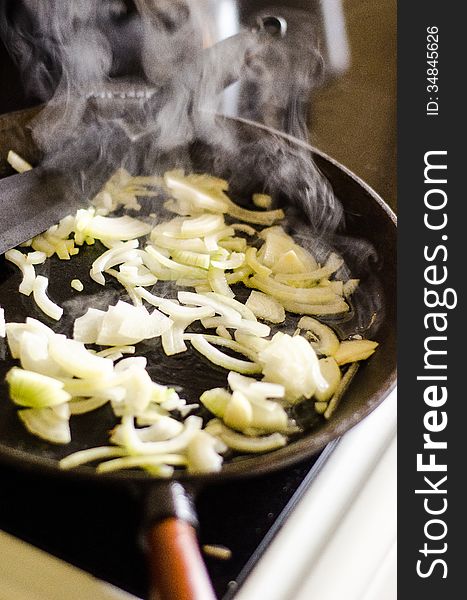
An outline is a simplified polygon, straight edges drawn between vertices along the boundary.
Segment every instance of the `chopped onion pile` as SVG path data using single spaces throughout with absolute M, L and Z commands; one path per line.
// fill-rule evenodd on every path
M 333 252 L 322 265 L 278 224 L 285 216 L 282 209 L 272 209 L 273 200 L 268 194 L 255 194 L 251 201 L 261 210 L 249 210 L 234 203 L 229 197 L 227 181 L 203 174 L 186 174 L 180 170 L 167 171 L 163 177 L 132 177 L 125 169 L 118 169 L 87 209 L 81 209 L 23 246 L 33 251 L 12 249 L 4 255 L 23 273 L 19 291 L 33 297 L 38 307 L 52 319 L 59 320 L 64 312 L 48 295 L 48 278 L 34 270 L 53 255 L 65 261 L 99 239 L 106 249 L 91 265 L 89 277 L 103 287 L 111 276 L 124 287 L 132 303 L 120 301 L 104 310 L 91 307 L 74 321 L 72 340 L 34 319 L 6 324 L 0 307 L 0 337 L 6 336 L 11 355 L 21 363 L 6 374 L 11 398 L 20 408 L 18 415 L 30 433 L 56 444 L 70 443 L 70 416 L 85 414 L 109 404 L 119 422 L 111 433 L 109 445 L 76 452 L 61 461 L 63 469 L 96 462 L 99 473 L 140 467 L 155 476 L 168 477 L 179 467 L 198 474 L 221 470 L 224 452 L 259 453 L 284 447 L 290 434 L 300 430 L 289 416 L 291 406 L 308 399 L 318 413 L 329 419 L 353 376 L 358 361 L 368 359 L 378 344 L 364 339 L 340 341 L 332 329 L 308 315 L 339 315 L 349 311 L 348 299 L 358 286 L 358 280 L 341 280 L 335 276 L 345 262 Z M 199 405 L 188 405 L 174 390 L 153 382 L 146 369 L 146 357 L 123 357 L 136 352 L 139 342 L 161 338 L 163 351 L 169 356 L 192 350 L 228 372 L 228 387 L 204 391 L 199 402 L 215 417 L 204 427 L 201 417 L 191 414 Z M 177 216 L 156 224 L 145 217 L 114 215 L 119 208 L 141 211 L 140 197 L 166 197 L 164 208 Z M 269 339 L 271 328 L 257 319 L 278 325 L 285 321 L 287 312 L 303 315 L 294 336 L 278 331 Z M 167 281 L 195 291 L 179 291 L 175 299 L 157 295 L 158 283 Z M 235 283 L 253 288 L 245 304 L 235 299 Z M 21 158 L 11 154 L 10 163 L 19 170 L 29 168 Z M 85 288 L 81 280 L 73 279 L 70 285 L 79 292 Z M 108 346 L 103 350 L 88 349 L 85 344 Z

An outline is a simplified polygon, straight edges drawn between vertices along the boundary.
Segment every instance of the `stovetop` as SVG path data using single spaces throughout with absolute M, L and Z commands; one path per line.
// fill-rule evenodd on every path
M 140 500 L 132 490 L 124 487 L 108 487 L 73 481 L 58 481 L 39 474 L 19 472 L 13 468 L 1 465 L 0 472 L 2 487 L 0 498 L 0 528 L 68 562 L 141 598 L 147 597 L 146 562 L 140 542 Z M 208 570 L 218 597 L 226 600 L 232 597 L 314 478 L 334 447 L 333 442 L 321 454 L 294 467 L 262 477 L 210 486 L 201 493 L 196 503 L 200 520 L 199 543 L 221 545 L 230 549 L 233 555 L 228 561 L 206 557 Z
M 140 510 L 138 498 L 129 489 L 113 487 L 95 488 L 92 484 L 52 481 L 41 476 L 18 472 L 10 467 L 0 466 L 0 528 L 141 597 L 145 596 L 147 587 L 145 558 L 138 540 Z M 340 79 L 330 82 L 315 95 L 310 126 L 313 143 L 348 166 L 377 190 L 394 209 L 395 202 L 395 51 L 395 0 L 375 0 L 371 3 L 355 0 L 344 4 L 353 60 L 350 70 Z M 230 598 L 310 482 L 332 448 L 328 447 L 322 454 L 292 468 L 263 477 L 211 487 L 202 492 L 197 502 L 201 526 L 200 537 L 201 544 L 220 544 L 232 549 L 232 558 L 226 562 L 207 557 L 207 566 L 219 597 Z M 4 84 L 0 90 L 0 114 L 27 106 L 21 86 L 0 44 L 0 75 Z

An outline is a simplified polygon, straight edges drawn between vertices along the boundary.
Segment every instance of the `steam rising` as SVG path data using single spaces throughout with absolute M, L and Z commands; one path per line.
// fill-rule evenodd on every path
M 157 173 L 179 166 L 189 170 L 210 166 L 213 173 L 228 178 L 236 201 L 244 204 L 250 193 L 261 191 L 269 192 L 277 202 L 292 200 L 298 208 L 289 226 L 316 254 L 324 256 L 337 240 L 351 255 L 360 257 L 361 272 L 366 273 L 374 257 L 372 249 L 363 242 L 351 245 L 348 238 L 335 236 L 342 224 L 343 211 L 328 182 L 321 174 L 304 146 L 289 143 L 286 138 L 216 117 L 221 103 L 221 92 L 235 80 L 241 91 L 238 109 L 241 115 L 306 140 L 306 112 L 311 90 L 320 82 L 322 66 L 313 24 L 307 13 L 283 11 L 289 24 L 287 35 L 282 38 L 266 30 L 244 31 L 214 46 L 209 43 L 210 16 L 203 8 L 207 4 L 196 0 L 134 0 L 99 2 L 95 0 L 18 0 L 0 7 L 0 22 L 8 24 L 2 33 L 11 54 L 17 59 L 29 89 L 46 105 L 32 125 L 33 138 L 43 154 L 45 164 L 68 166 L 79 155 L 97 156 L 91 161 L 93 171 L 80 167 L 88 179 L 96 172 L 109 173 L 122 164 L 135 173 Z M 365 307 L 365 314 L 381 311 L 381 307 Z

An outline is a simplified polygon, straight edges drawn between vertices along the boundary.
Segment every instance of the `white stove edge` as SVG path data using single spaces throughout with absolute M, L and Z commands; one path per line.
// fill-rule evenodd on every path
M 397 514 L 396 439 L 397 405 L 395 390 L 383 403 L 363 421 L 343 436 L 322 469 L 237 594 L 234 600 L 257 600 L 262 597 L 271 600 L 396 600 L 396 518 Z

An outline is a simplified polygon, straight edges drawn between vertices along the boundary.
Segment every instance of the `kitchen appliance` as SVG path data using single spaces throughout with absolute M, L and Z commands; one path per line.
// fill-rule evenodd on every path
M 362 182 L 334 161 L 293 138 L 243 120 L 227 120 L 228 125 L 234 128 L 239 140 L 245 138 L 254 150 L 254 156 L 260 158 L 263 150 L 270 148 L 272 140 L 284 142 L 294 152 L 309 153 L 329 179 L 337 196 L 342 200 L 347 217 L 347 232 L 353 236 L 369 240 L 375 247 L 382 273 L 380 294 L 384 297 L 385 312 L 377 336 L 380 346 L 378 352 L 360 371 L 332 419 L 321 423 L 286 447 L 273 453 L 226 464 L 221 476 L 186 478 L 189 485 L 214 482 L 233 477 L 266 473 L 308 458 L 363 418 L 384 399 L 395 384 L 395 218 L 378 196 Z M 75 441 L 66 449 L 52 447 L 31 439 L 17 420 L 13 406 L 6 402 L 1 407 L 0 456 L 7 462 L 19 467 L 37 469 L 46 476 L 107 483 L 136 485 L 148 498 L 147 506 L 149 523 L 156 523 L 149 539 L 153 542 L 154 572 L 158 583 L 164 582 L 167 599 L 173 591 L 174 577 L 172 572 L 160 568 L 160 561 L 167 558 L 160 549 L 162 543 L 167 544 L 175 565 L 193 563 L 195 554 L 190 556 L 193 540 L 191 530 L 185 523 L 193 523 L 193 516 L 178 484 L 152 483 L 146 477 L 131 473 L 97 478 L 91 468 L 81 468 L 72 473 L 59 471 L 56 460 L 73 450 L 85 446 L 100 445 L 105 439 L 107 430 L 112 427 L 111 413 L 98 416 L 101 426 L 95 427 L 95 414 L 91 413 L 75 432 Z M 0 294 L 8 320 L 21 320 L 25 310 L 13 299 L 18 281 L 5 269 Z M 214 146 L 213 152 L 203 143 L 195 143 L 189 148 L 193 169 L 223 175 L 218 169 L 217 153 Z M 186 393 L 192 392 L 194 401 L 200 389 L 205 389 L 206 381 L 197 382 L 196 373 L 200 371 L 195 359 L 183 357 L 183 361 L 177 367 L 177 376 L 192 382 Z M 248 188 L 263 189 L 256 163 L 249 163 L 250 173 L 245 172 L 247 165 L 242 165 L 242 181 Z M 58 260 L 49 274 L 50 281 L 66 279 L 69 266 Z M 183 587 L 177 589 L 190 589 L 200 580 L 193 576 L 184 578 L 185 571 L 178 571 L 176 580 Z M 158 364 L 159 381 L 164 384 L 164 377 L 170 377 L 174 366 L 161 360 Z M 81 268 L 78 259 L 73 267 L 73 274 L 85 278 L 86 261 Z M 185 543 L 177 548 L 173 548 L 174 532 L 184 536 Z M 69 294 L 63 285 L 56 299 L 62 304 Z M 208 597 L 208 592 L 202 587 L 194 597 Z M 2 375 L 11 364 L 6 358 L 2 365 Z M 351 255 L 347 256 L 343 247 L 343 255 L 351 262 Z M 294 182 L 300 190 L 300 181 L 295 178 Z M 212 385 L 220 385 L 214 376 Z M 35 309 L 31 306 L 26 309 L 27 313 Z M 3 385 L 3 397 L 7 393 Z M 170 165 L 172 159 L 165 157 Z M 300 154 L 294 154 L 296 161 Z
M 4 468 L 3 472 L 10 489 L 3 497 L 3 514 L 8 517 L 0 524 L 24 537 L 28 537 L 38 544 L 73 561 L 102 576 L 141 593 L 144 579 L 143 569 L 137 566 L 134 575 L 123 574 L 121 568 L 115 565 L 111 554 L 116 544 L 107 539 L 112 535 L 121 541 L 123 537 L 132 550 L 119 556 L 123 563 L 130 557 L 132 565 L 138 564 L 139 553 L 130 538 L 136 528 L 134 513 L 136 503 L 128 498 L 117 501 L 114 492 L 103 492 L 94 496 L 90 488 L 86 487 L 84 491 L 92 496 L 95 504 L 106 504 L 109 515 L 108 522 L 103 515 L 100 519 L 90 502 L 84 508 L 75 496 L 83 490 L 71 483 L 60 486 L 54 484 L 46 490 L 41 478 L 26 476 L 16 473 L 14 469 Z M 210 518 L 209 525 L 203 525 L 202 534 L 206 542 L 226 542 L 234 549 L 235 565 L 208 561 L 219 591 L 226 590 L 228 579 L 237 579 L 238 566 L 242 561 L 239 555 L 246 557 L 279 514 L 288 499 L 297 497 L 293 492 L 297 487 L 297 494 L 301 494 L 299 483 L 303 477 L 303 489 L 309 482 L 307 475 L 314 458 L 284 472 L 240 484 L 224 484 L 218 489 L 209 490 L 200 496 L 201 518 L 204 523 Z M 71 524 L 69 519 L 58 517 L 60 525 L 50 523 L 58 516 L 47 504 L 58 492 L 64 500 L 66 507 L 60 507 L 60 512 L 67 513 L 67 507 L 78 516 Z M 27 519 L 27 503 L 21 490 L 28 489 L 32 484 L 39 492 L 38 506 L 33 509 L 34 521 Z M 110 524 L 123 510 L 129 517 L 124 529 L 126 533 L 114 532 Z M 75 541 L 65 541 L 59 531 L 66 527 Z M 14 115 L 12 128 L 19 130 L 18 124 L 25 115 Z M 251 495 L 255 499 L 252 506 L 245 507 L 242 499 Z M 97 530 L 97 537 L 102 538 L 98 547 L 92 539 L 82 539 L 94 537 Z M 16 485 L 18 492 L 16 497 L 13 489 Z M 321 460 L 328 458 L 326 452 Z M 226 520 L 225 511 L 230 516 Z M 109 556 L 102 556 L 107 552 Z M 217 510 L 219 504 L 222 508 Z

